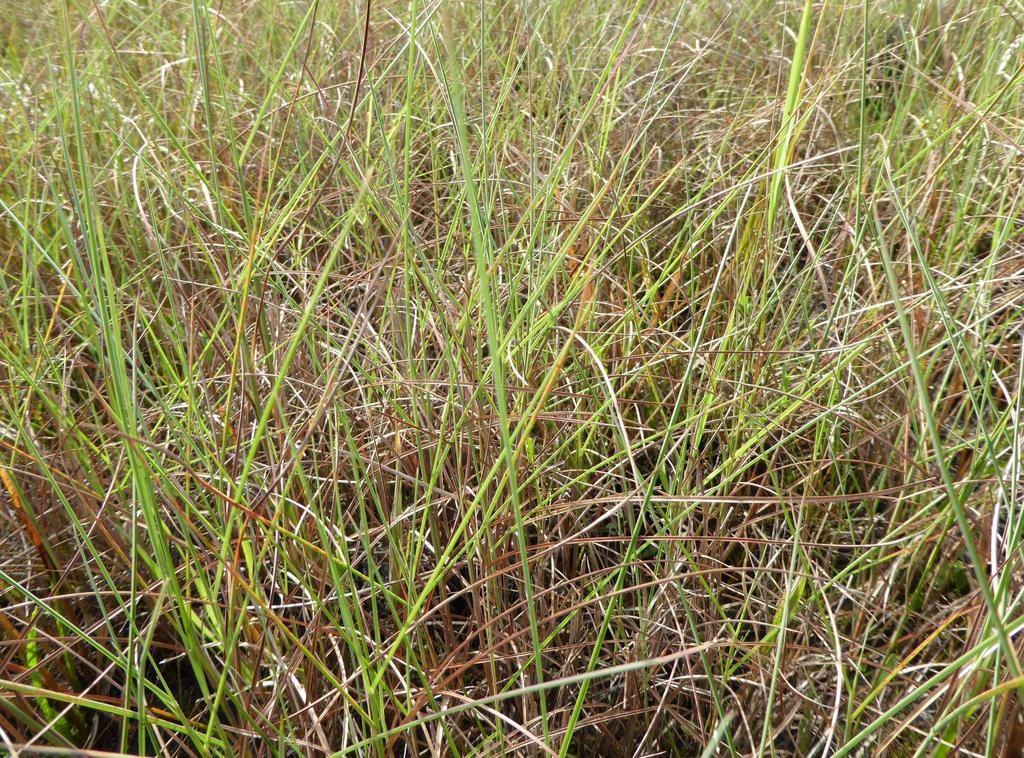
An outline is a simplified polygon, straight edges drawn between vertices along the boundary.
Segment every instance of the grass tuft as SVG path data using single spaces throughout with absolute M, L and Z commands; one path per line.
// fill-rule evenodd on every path
M 1015 756 L 1024 748 L 1024 584 L 1024 36 L 1020 4 L 963 0 L 572 2 L 46 0 L 5 6 L 0 31 L 0 751 L 17 755 L 334 756 Z

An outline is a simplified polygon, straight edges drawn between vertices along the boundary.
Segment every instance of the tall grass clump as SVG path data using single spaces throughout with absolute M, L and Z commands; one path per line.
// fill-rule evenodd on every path
M 1018 756 L 1024 748 L 1024 391 L 1024 7 L 1016 0 L 848 0 L 540 1 L 13 0 L 0 8 L 0 751 L 10 755 L 331 756 Z

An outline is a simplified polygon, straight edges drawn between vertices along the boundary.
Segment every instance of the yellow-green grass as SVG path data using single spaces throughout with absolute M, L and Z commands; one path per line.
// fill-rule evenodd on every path
M 25 755 L 329 756 L 649 756 L 1015 755 L 1024 744 L 1021 659 L 1024 515 L 1024 7 L 1016 0 L 809 0 L 502 2 L 324 0 L 46 0 L 0 6 L 0 752 Z

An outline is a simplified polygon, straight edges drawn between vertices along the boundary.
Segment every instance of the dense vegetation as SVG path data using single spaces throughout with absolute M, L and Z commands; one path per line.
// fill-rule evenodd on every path
M 206 756 L 429 755 L 687 756 L 1016 755 L 1021 746 L 1024 499 L 1024 9 L 1019 0 L 840 0 L 550 1 L 4 0 L 0 23 L 0 753 Z

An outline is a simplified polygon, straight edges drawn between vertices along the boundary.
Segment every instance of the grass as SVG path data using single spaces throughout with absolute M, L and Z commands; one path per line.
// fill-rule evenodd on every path
M 1016 756 L 1024 749 L 1024 573 L 1024 8 L 1015 0 L 580 2 L 48 0 L 3 7 L 0 46 L 0 750 L 15 755 L 343 756 L 347 755 Z

